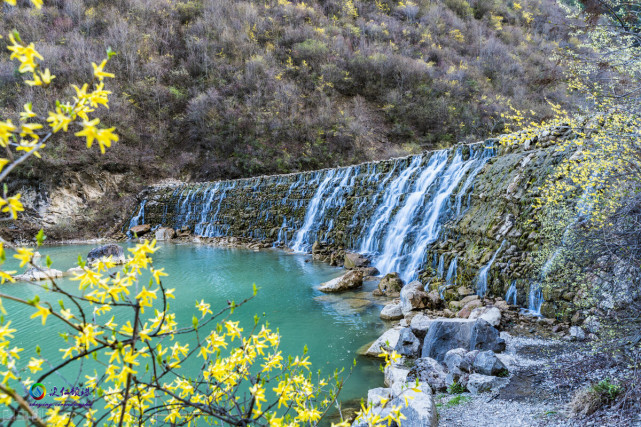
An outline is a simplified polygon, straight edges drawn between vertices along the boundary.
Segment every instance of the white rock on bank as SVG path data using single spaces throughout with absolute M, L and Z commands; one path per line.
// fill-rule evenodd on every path
M 495 327 L 498 327 L 500 323 L 502 315 L 500 309 L 496 307 L 480 307 L 473 310 L 470 315 L 468 319 L 473 320 L 478 319 L 482 319 L 486 321 L 491 325 Z
M 378 357 L 382 352 L 384 348 L 392 349 L 396 347 L 399 339 L 401 329 L 400 327 L 396 327 L 388 330 L 379 337 L 368 349 L 365 353 L 366 356 Z

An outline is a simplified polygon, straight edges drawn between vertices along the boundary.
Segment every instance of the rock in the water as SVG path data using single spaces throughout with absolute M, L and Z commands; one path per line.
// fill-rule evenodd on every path
M 498 353 L 504 351 L 506 346 L 505 340 L 499 337 L 499 331 L 483 319 L 477 319 L 474 323 L 471 333 L 469 345 L 469 350 L 491 350 Z
M 410 327 L 415 335 L 419 338 L 423 338 L 426 334 L 430 326 L 434 320 L 430 318 L 430 317 L 423 313 L 419 313 L 411 319 Z
M 107 258 L 111 256 L 111 261 L 116 264 L 123 264 L 126 262 L 125 258 L 124 249 L 116 244 L 107 244 L 93 249 L 88 253 L 87 258 L 87 263 L 90 265 L 99 260 Z
M 500 309 L 496 307 L 480 307 L 473 310 L 472 311 L 468 319 L 482 319 L 486 321 L 491 325 L 495 327 L 498 327 L 500 323 L 502 315 Z
M 381 319 L 386 320 L 397 320 L 403 318 L 403 314 L 401 310 L 401 306 L 400 303 L 390 303 L 385 306 L 382 310 L 380 314 Z
M 158 241 L 165 241 L 170 240 L 176 237 L 176 233 L 174 229 L 172 228 L 164 227 L 160 227 L 162 228 L 157 229 L 155 233 L 155 239 Z
M 503 375 L 507 373 L 507 368 L 497 357 L 492 350 L 488 350 L 479 352 L 474 359 L 473 366 L 473 370 L 477 373 L 485 375 L 493 376 L 498 375 Z
M 384 348 L 390 350 L 395 348 L 399 340 L 400 332 L 401 328 L 393 328 L 388 330 L 384 333 L 373 343 L 370 346 L 364 354 L 364 355 L 368 356 L 377 357 L 381 354 Z
M 403 286 L 403 283 L 397 273 L 389 273 L 382 278 L 378 285 L 379 291 L 388 296 L 397 297 Z
M 431 324 L 425 337 L 421 357 L 430 357 L 440 362 L 444 360 L 445 355 L 449 350 L 459 348 L 469 348 L 472 331 L 475 321 L 471 321 L 467 319 L 436 319 Z
M 14 279 L 18 281 L 34 281 L 49 280 L 57 278 L 63 277 L 63 273 L 59 270 L 42 267 L 35 267 L 28 269 L 25 273 L 18 275 L 14 276 Z
M 340 292 L 351 289 L 354 289 L 362 286 L 363 282 L 362 278 L 363 278 L 362 272 L 357 270 L 353 270 L 355 271 L 350 271 L 344 275 L 322 284 L 319 289 L 320 291 L 329 293 L 332 292 Z
M 416 360 L 414 365 L 410 370 L 407 377 L 407 381 L 411 383 L 415 381 L 418 377 L 419 382 L 427 382 L 434 391 L 445 391 L 447 387 L 446 380 L 447 375 L 442 365 L 432 358 L 427 357 L 425 358 L 420 358 Z
M 362 267 L 366 267 L 369 263 L 368 259 L 362 255 L 357 253 L 348 253 L 350 252 L 344 254 L 344 265 L 343 265 L 345 269 L 353 269 Z
M 471 372 L 472 364 L 468 357 L 467 358 L 468 350 L 465 348 L 458 348 L 447 351 L 444 357 L 444 362 L 450 372 L 454 371 L 459 370 L 463 372 Z
M 139 237 L 151 231 L 151 226 L 148 224 L 143 224 L 141 225 L 137 225 L 130 228 L 129 231 L 133 234 Z
M 586 340 L 586 335 L 584 331 L 581 327 L 575 326 L 571 326 L 569 330 L 571 340 L 582 341 Z
M 427 307 L 428 295 L 424 290 L 424 285 L 418 281 L 414 281 L 402 288 L 400 292 L 401 304 L 402 311 L 405 316 L 413 310 L 421 309 Z
M 475 373 L 470 375 L 467 384 L 467 389 L 473 394 L 477 394 L 485 392 L 489 392 L 497 389 L 505 385 L 509 381 L 505 378 L 502 378 L 491 376 L 484 375 Z
M 373 281 L 374 277 L 372 276 L 376 276 L 379 274 L 379 270 L 377 268 L 373 267 L 365 267 L 360 269 L 363 273 L 364 277 L 371 277 Z
M 398 341 L 395 347 L 396 352 L 404 356 L 415 357 L 419 355 L 420 349 L 420 342 L 418 338 L 413 334 L 411 328 L 408 327 L 401 329 Z

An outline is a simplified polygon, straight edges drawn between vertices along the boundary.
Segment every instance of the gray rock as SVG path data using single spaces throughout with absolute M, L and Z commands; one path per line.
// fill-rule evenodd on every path
M 381 406 L 383 398 L 389 400 L 392 396 L 390 388 L 378 387 L 379 388 L 370 389 L 368 392 L 367 401 L 370 405 L 374 407 Z
M 390 404 L 392 406 L 400 405 L 402 407 L 401 412 L 405 417 L 401 424 L 406 427 L 438 427 L 438 417 L 435 403 L 434 402 L 432 391 L 427 383 L 419 383 L 418 387 L 420 391 L 407 390 L 403 395 L 393 400 Z M 408 400 L 408 404 L 405 407 L 405 396 Z
M 391 388 L 393 396 L 399 396 L 403 390 L 408 389 L 407 382 L 407 377 L 410 369 L 397 364 L 393 364 L 384 368 L 384 379 L 385 385 Z
M 170 240 L 176 237 L 176 233 L 174 229 L 172 228 L 164 227 L 160 227 L 162 228 L 158 228 L 155 232 L 155 239 L 158 241 L 165 241 Z
M 571 328 L 570 326 L 569 332 L 571 340 L 579 341 L 583 341 L 586 339 L 586 335 L 584 331 L 581 327 L 576 326 L 572 326 Z
M 505 350 L 505 341 L 499 335 L 499 331 L 483 319 L 479 319 L 475 321 L 472 330 L 469 345 L 469 350 L 491 350 L 495 352 L 501 352 Z
M 368 259 L 362 255 L 357 253 L 352 253 L 346 252 L 344 258 L 344 265 L 343 265 L 345 269 L 353 269 L 362 267 L 366 267 L 369 263 Z
M 403 314 L 407 315 L 413 310 L 421 309 L 427 307 L 428 301 L 428 294 L 424 290 L 424 285 L 418 281 L 414 281 L 403 287 L 400 292 L 401 306 Z
M 471 321 L 467 319 L 436 319 L 431 324 L 425 337 L 421 355 L 423 357 L 430 357 L 440 362 L 444 360 L 445 355 L 449 350 L 459 348 L 469 348 L 472 331 L 475 321 Z
M 467 384 L 467 389 L 473 394 L 477 394 L 485 392 L 489 392 L 500 388 L 507 384 L 508 380 L 506 378 L 502 378 L 491 376 L 484 375 L 475 373 L 470 375 Z
M 420 350 L 420 342 L 418 338 L 413 334 L 411 328 L 408 327 L 401 329 L 398 341 L 395 347 L 396 352 L 404 356 L 413 357 L 418 357 Z
M 431 388 L 436 391 L 445 391 L 447 387 L 446 380 L 447 375 L 442 365 L 432 358 L 427 357 L 425 358 L 420 358 L 416 360 L 414 365 L 410 370 L 407 377 L 407 382 L 412 383 L 418 378 L 419 382 L 424 382 L 430 385 Z
M 410 326 L 414 334 L 419 338 L 424 338 L 430 326 L 434 320 L 425 314 L 419 313 L 411 319 Z
M 369 347 L 363 355 L 377 357 L 381 354 L 384 348 L 390 350 L 396 347 L 396 345 L 399 340 L 400 332 L 401 328 L 393 328 L 388 330 L 384 333 L 373 343 Z
M 123 264 L 126 262 L 125 258 L 124 249 L 116 244 L 108 244 L 93 249 L 88 253 L 87 258 L 87 263 L 90 265 L 97 261 L 101 259 L 107 258 L 110 256 L 112 257 L 111 261 L 117 264 Z
M 386 320 L 397 320 L 403 318 L 403 314 L 401 310 L 401 306 L 400 303 L 392 303 L 385 305 L 380 314 L 381 319 Z
M 474 360 L 472 369 L 477 373 L 485 375 L 493 376 L 502 374 L 507 372 L 507 368 L 496 356 L 492 350 L 486 350 L 478 353 Z
M 472 365 L 467 355 L 470 352 L 465 348 L 458 348 L 447 351 L 444 357 L 444 362 L 450 372 L 458 370 L 469 373 L 471 371 Z
M 500 323 L 502 315 L 500 309 L 496 307 L 480 307 L 473 310 L 468 318 L 473 320 L 478 319 L 482 319 L 486 321 L 491 325 L 495 327 L 498 327 Z
M 456 383 L 466 388 L 468 383 L 470 374 L 463 372 L 459 370 L 455 370 L 448 373 L 445 379 L 446 386 L 449 387 Z
M 361 287 L 363 283 L 363 277 L 362 272 L 357 270 L 353 270 L 339 277 L 327 282 L 323 283 L 319 288 L 320 291 L 328 293 L 335 292 L 340 292 Z

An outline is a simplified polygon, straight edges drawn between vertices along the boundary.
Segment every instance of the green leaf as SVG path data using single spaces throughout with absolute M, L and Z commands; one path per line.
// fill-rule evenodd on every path
M 107 57 L 109 60 L 112 56 L 117 55 L 117 52 L 113 51 L 111 47 L 110 46 L 106 48 Z
M 40 355 L 41 353 L 41 349 L 39 345 L 36 345 L 36 346 L 35 350 L 37 355 Z
M 49 255 L 47 255 L 46 258 L 46 264 L 48 268 L 50 268 L 52 264 L 52 261 Z
M 40 229 L 37 234 L 36 237 L 37 246 L 39 247 L 42 246 L 43 243 L 46 238 L 43 229 Z
M 62 309 L 64 310 L 65 309 L 63 300 L 61 299 L 59 300 L 58 301 L 58 302 L 61 308 Z
M 19 32 L 18 33 L 17 29 L 13 29 L 12 34 L 16 41 L 20 43 L 22 43 L 22 41 Z
M 195 330 L 196 329 L 197 331 L 198 327 L 198 318 L 194 315 L 192 319 L 192 324 Z
M 253 285 L 253 295 L 255 296 L 257 295 L 258 289 L 255 283 Z

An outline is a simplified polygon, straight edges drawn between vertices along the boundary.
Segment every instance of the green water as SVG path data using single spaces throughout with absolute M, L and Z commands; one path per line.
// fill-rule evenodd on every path
M 176 299 L 171 301 L 171 310 L 176 313 L 179 326 L 191 326 L 192 315 L 197 314 L 194 304 L 202 299 L 211 304 L 213 311 L 225 306 L 227 300 L 239 301 L 251 295 L 254 282 L 260 288 L 257 297 L 236 311 L 235 317 L 247 331 L 253 324 L 254 314 L 264 315 L 271 327 L 279 329 L 283 337 L 281 345 L 284 354 L 300 355 L 306 344 L 314 367 L 329 376 L 335 369 L 349 368 L 356 357 L 358 362 L 341 395 L 342 402 L 365 397 L 369 388 L 382 386 L 382 374 L 378 371 L 379 362 L 356 356 L 356 349 L 377 338 L 386 328 L 379 316 L 381 306 L 367 301 L 365 290 L 338 295 L 325 295 L 315 289 L 317 285 L 340 275 L 344 270 L 307 260 L 306 256 L 274 250 L 256 252 L 247 250 L 218 248 L 188 244 L 165 244 L 154 255 L 154 265 L 158 268 L 163 267 L 169 275 L 162 280 L 166 288 L 175 288 Z M 28 363 L 27 353 L 32 354 L 36 346 L 41 347 L 43 358 L 60 361 L 58 349 L 70 346 L 59 335 L 61 323 L 50 316 L 45 327 L 39 318 L 30 320 L 33 308 L 5 300 L 4 305 L 8 312 L 7 318 L 18 331 L 11 344 L 26 349 L 18 367 Z M 85 257 L 93 245 L 72 245 L 40 248 L 43 259 L 49 254 L 54 262 L 52 267 L 63 271 L 76 265 L 79 254 Z M 57 308 L 59 297 L 47 293 L 28 283 L 3 284 L 2 292 L 26 299 L 32 298 L 37 294 Z M 64 379 L 72 380 L 89 372 L 80 372 L 77 364 L 47 378 L 43 383 L 48 390 L 70 385 Z M 77 293 L 77 283 L 66 278 L 58 281 L 64 289 Z M 106 321 L 115 313 L 117 323 L 121 324 L 132 317 L 123 319 L 116 310 L 102 317 Z M 18 270 L 16 260 L 8 260 L 3 269 Z

